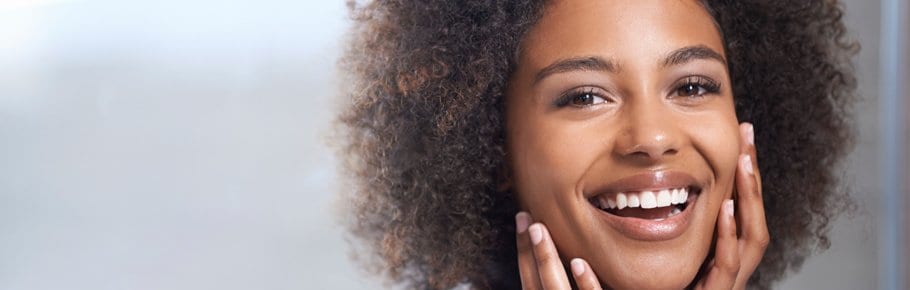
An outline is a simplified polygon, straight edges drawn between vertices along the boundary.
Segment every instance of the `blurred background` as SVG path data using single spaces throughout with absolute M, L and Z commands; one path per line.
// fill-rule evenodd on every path
M 349 22 L 343 1 L 239 0 L 169 0 L 147 1 L 87 0 L 0 0 L 0 285 L 2 290 L 78 289 L 383 289 L 378 280 L 367 276 L 348 259 L 344 231 L 335 220 L 336 158 L 326 139 L 337 104 L 338 72 L 335 66 Z M 830 249 L 807 261 L 802 270 L 778 285 L 780 289 L 903 289 L 907 245 L 900 240 L 908 233 L 901 212 L 906 203 L 908 169 L 906 140 L 910 100 L 906 100 L 908 53 L 896 40 L 908 38 L 907 3 L 900 0 L 847 0 L 845 22 L 864 48 L 855 60 L 864 99 L 857 108 L 859 143 L 849 162 L 844 181 L 855 189 L 859 212 L 835 221 Z

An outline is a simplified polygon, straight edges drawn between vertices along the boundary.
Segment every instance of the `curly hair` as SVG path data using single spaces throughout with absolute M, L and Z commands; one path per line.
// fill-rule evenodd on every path
M 525 33 L 540 18 L 545 2 L 530 0 L 490 1 L 485 0 L 433 1 L 379 0 L 359 5 L 349 1 L 354 23 L 346 53 L 340 62 L 348 77 L 344 91 L 347 103 L 338 118 L 341 157 L 348 182 L 342 201 L 346 208 L 345 225 L 368 254 L 359 256 L 367 268 L 386 277 L 387 281 L 418 289 L 449 289 L 463 284 L 475 289 L 520 289 L 515 242 L 514 214 L 518 211 L 512 192 L 499 189 L 505 164 L 504 135 L 504 93 L 510 75 L 515 68 L 519 45 Z M 757 127 L 755 139 L 762 174 L 767 222 L 772 239 L 758 268 L 750 278 L 750 287 L 766 289 L 789 272 L 797 271 L 808 256 L 831 245 L 827 235 L 831 220 L 851 204 L 847 190 L 839 181 L 838 170 L 854 142 L 850 124 L 856 84 L 850 60 L 859 46 L 845 36 L 842 5 L 836 0 L 702 0 L 721 30 L 727 52 L 737 117 Z

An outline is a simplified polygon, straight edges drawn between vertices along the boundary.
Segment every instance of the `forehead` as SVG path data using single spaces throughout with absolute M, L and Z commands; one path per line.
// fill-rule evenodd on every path
M 530 31 L 522 43 L 521 58 L 525 65 L 540 66 L 553 60 L 582 55 L 604 55 L 623 63 L 628 59 L 658 59 L 664 53 L 686 46 L 704 45 L 720 53 L 724 52 L 721 36 L 711 16 L 697 0 L 556 0 L 548 3 L 540 20 Z

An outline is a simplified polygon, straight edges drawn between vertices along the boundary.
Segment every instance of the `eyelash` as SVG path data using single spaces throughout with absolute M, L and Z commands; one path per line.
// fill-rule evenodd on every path
M 717 82 L 709 78 L 701 76 L 690 76 L 681 81 L 674 91 L 674 95 L 672 96 L 697 98 L 709 94 L 715 94 L 720 92 L 720 84 Z M 690 89 L 689 86 L 693 86 L 696 92 L 695 94 L 680 94 L 685 90 Z M 703 89 L 704 93 L 697 93 Z
M 719 93 L 721 87 L 719 83 L 709 78 L 702 76 L 689 76 L 682 80 L 674 89 L 674 97 L 678 97 L 699 98 L 709 94 L 714 94 Z M 557 107 L 563 107 L 571 105 L 577 107 L 586 107 L 596 104 L 584 104 L 578 105 L 571 103 L 583 97 L 596 98 L 604 99 L 602 102 L 609 102 L 609 99 L 595 88 L 591 87 L 581 87 L 568 92 L 557 99 L 554 103 Z M 695 89 L 696 94 L 679 94 L 687 89 Z M 693 88 L 688 87 L 693 85 Z
M 603 99 L 603 102 L 608 102 L 608 98 L 602 93 L 597 91 L 598 89 L 591 87 L 581 87 L 568 92 L 557 99 L 554 103 L 557 107 L 573 106 L 578 107 L 585 107 L 590 106 L 595 104 L 588 104 L 578 105 L 571 103 L 580 98 L 584 97 L 599 98 Z

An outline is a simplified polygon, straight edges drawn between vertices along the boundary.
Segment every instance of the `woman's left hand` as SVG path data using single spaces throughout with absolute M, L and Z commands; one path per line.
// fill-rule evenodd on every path
M 708 263 L 706 275 L 696 284 L 695 289 L 745 289 L 748 279 L 755 270 L 760 262 L 770 239 L 766 222 L 762 198 L 761 180 L 756 161 L 756 152 L 754 142 L 754 133 L 752 124 L 744 123 L 739 127 L 743 143 L 735 177 L 736 189 L 736 210 L 734 211 L 734 200 L 725 201 L 718 216 L 716 231 L 717 235 L 716 247 L 713 260 Z M 737 236 L 737 227 L 741 227 L 741 234 Z

